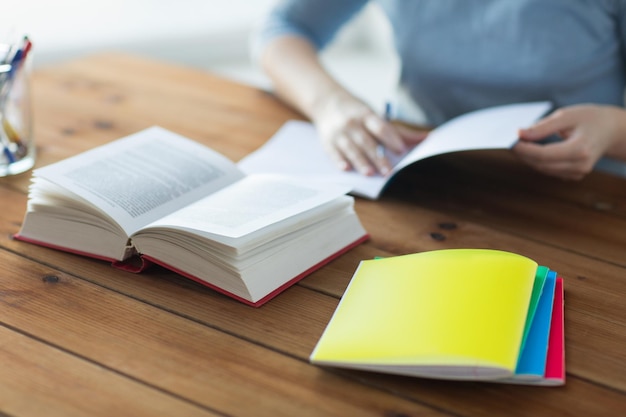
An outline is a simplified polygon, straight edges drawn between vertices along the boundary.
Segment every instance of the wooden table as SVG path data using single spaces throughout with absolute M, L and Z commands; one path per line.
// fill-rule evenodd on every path
M 582 182 L 563 182 L 536 174 L 501 152 L 440 158 L 426 161 L 401 175 L 378 202 L 357 200 L 357 210 L 372 239 L 328 265 L 257 310 L 159 268 L 137 275 L 116 270 L 106 263 L 15 241 L 11 236 L 19 229 L 25 208 L 29 174 L 0 179 L 0 261 L 0 416 L 427 416 L 614 416 L 626 410 L 626 181 L 595 172 Z M 462 247 L 496 248 L 521 253 L 560 272 L 565 279 L 567 384 L 559 388 L 442 381 L 319 368 L 307 361 L 360 259 L 436 249 Z M 300 117 L 269 94 L 195 70 L 117 54 L 90 57 L 37 71 L 34 78 L 35 132 L 39 150 L 38 167 L 156 124 L 208 145 L 236 161 L 266 141 L 287 119 Z

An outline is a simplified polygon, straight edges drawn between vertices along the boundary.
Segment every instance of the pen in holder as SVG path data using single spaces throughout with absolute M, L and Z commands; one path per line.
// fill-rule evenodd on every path
M 32 131 L 32 113 L 30 89 L 30 80 L 32 56 L 32 42 L 25 36 L 17 42 L 6 44 L 0 44 L 0 145 L 1 149 L 0 160 L 0 177 L 21 173 L 31 168 L 35 161 L 35 149 Z

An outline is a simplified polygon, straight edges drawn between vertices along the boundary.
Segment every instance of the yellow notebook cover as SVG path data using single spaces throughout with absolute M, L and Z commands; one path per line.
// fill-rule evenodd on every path
M 452 379 L 494 379 L 514 375 L 538 263 L 515 253 L 483 249 L 452 249 L 419 253 L 361 262 L 333 316 L 310 357 L 311 363 L 410 375 Z

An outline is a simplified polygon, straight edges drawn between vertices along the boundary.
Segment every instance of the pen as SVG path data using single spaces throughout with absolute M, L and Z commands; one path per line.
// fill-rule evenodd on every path
M 18 147 L 22 146 L 19 136 L 15 131 L 6 117 L 4 113 L 6 110 L 6 104 L 18 67 L 25 59 L 32 46 L 30 39 L 24 35 L 22 46 L 16 48 L 16 43 L 10 46 L 0 66 L 0 116 L 2 123 L 0 135 L 0 139 L 2 143 L 3 153 L 10 164 L 15 162 L 15 156 L 10 148 L 13 141 Z
M 24 36 L 23 40 L 24 42 L 24 46 L 23 59 L 25 60 L 26 57 L 32 47 L 32 43 L 29 37 L 28 36 Z
M 14 163 L 15 162 L 15 158 L 13 154 L 10 149 L 10 145 L 9 140 L 6 136 L 3 130 L 1 133 L 0 131 L 0 135 L 2 138 L 2 142 L 3 152 L 9 163 L 10 164 Z
M 391 120 L 391 104 L 388 100 L 385 104 L 384 118 L 387 122 Z M 382 158 L 386 157 L 385 156 L 385 148 L 383 144 L 379 142 L 377 146 L 377 157 Z
M 5 93 L 5 87 L 9 89 L 9 85 L 8 85 L 10 77 L 11 65 L 5 64 L 0 65 L 0 118 L 4 119 L 4 103 L 6 100 L 4 99 Z M 0 139 L 2 147 L 2 151 L 8 161 L 9 165 L 15 162 L 15 158 L 13 154 L 10 149 L 10 140 L 5 133 L 4 129 L 0 129 Z

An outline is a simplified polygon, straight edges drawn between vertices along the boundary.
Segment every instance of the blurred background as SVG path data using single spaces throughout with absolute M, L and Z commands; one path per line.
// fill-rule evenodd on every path
M 76 0 L 22 0 L 9 2 L 0 16 L 0 36 L 8 36 L 10 32 L 27 34 L 32 37 L 35 69 L 90 54 L 106 51 L 121 51 L 209 71 L 245 83 L 267 89 L 271 88 L 269 82 L 250 58 L 249 49 L 250 38 L 256 26 L 276 0 L 109 0 L 105 2 L 96 2 Z M 329 69 L 354 92 L 377 109 L 382 110 L 385 102 L 393 93 L 398 74 L 398 61 L 392 50 L 389 27 L 377 6 L 372 4 L 367 6 L 360 15 L 341 32 L 334 43 L 324 52 L 323 59 Z

